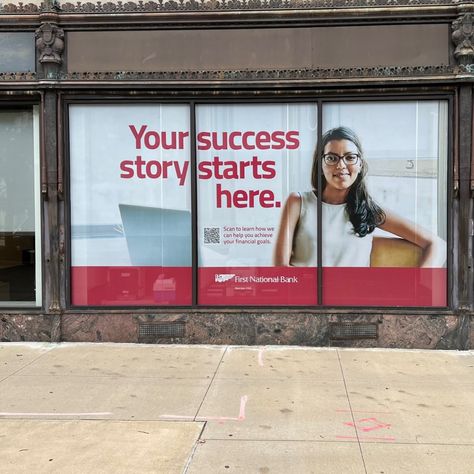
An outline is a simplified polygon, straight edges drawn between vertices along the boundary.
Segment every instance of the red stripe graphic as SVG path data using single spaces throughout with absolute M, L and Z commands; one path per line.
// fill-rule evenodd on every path
M 199 268 L 199 294 L 198 301 L 200 305 L 233 306 L 250 306 L 254 305 L 275 306 L 311 306 L 317 304 L 317 273 L 315 268 L 301 267 L 212 267 L 212 268 Z
M 323 305 L 331 306 L 443 307 L 447 305 L 447 269 L 400 268 L 323 268 Z M 192 269 L 188 267 L 72 267 L 72 304 L 78 306 L 188 306 L 192 304 Z M 236 267 L 199 268 L 199 284 L 198 301 L 199 305 L 221 306 L 315 306 L 317 302 L 317 269 L 310 267 L 262 267 L 256 268 Z
M 446 269 L 434 268 L 348 268 L 332 267 L 323 269 L 323 305 L 328 306 L 371 306 L 442 307 L 447 305 L 447 276 Z M 203 305 L 240 306 L 262 305 L 269 306 L 312 306 L 317 304 L 317 293 L 316 268 L 294 267 L 266 267 L 254 268 L 232 267 L 199 268 L 199 303 Z
M 325 267 L 323 271 L 323 304 L 329 306 L 360 306 L 443 307 L 447 305 L 447 273 L 445 268 L 407 268 L 397 267 L 385 268 L 381 267 L 375 268 L 347 268 Z
M 188 267 L 117 267 L 72 267 L 72 304 L 78 306 L 135 306 L 192 305 L 192 269 Z

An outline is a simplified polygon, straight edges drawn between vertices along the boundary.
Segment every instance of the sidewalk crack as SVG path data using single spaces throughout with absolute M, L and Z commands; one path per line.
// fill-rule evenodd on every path
M 203 435 L 207 423 L 206 420 L 203 424 L 202 428 L 195 442 L 189 455 L 184 468 L 182 474 L 186 474 L 187 473 L 192 462 L 196 451 L 199 444 L 201 444 L 202 435 Z
M 34 359 L 20 368 L 13 372 L 14 373 L 9 374 L 3 378 L 0 379 L 0 383 L 1 383 L 11 377 L 16 375 L 20 372 L 34 363 L 56 348 L 57 347 L 51 347 Z
M 196 419 L 202 407 L 211 387 L 214 381 L 218 371 L 220 367 L 224 357 L 226 355 L 228 348 L 228 346 L 226 346 L 219 361 L 215 371 L 206 390 L 197 410 L 194 416 L 194 417 L 193 421 L 197 421 Z M 203 420 L 198 420 L 201 421 Z
M 355 418 L 348 390 L 345 376 L 339 351 L 340 350 L 336 349 L 338 359 L 341 372 L 344 385 L 349 406 L 351 416 L 358 445 L 365 473 L 368 474 L 366 465 L 358 432 Z

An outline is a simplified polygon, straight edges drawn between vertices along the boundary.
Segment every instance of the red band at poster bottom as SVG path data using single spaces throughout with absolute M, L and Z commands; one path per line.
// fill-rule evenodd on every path
M 199 286 L 198 301 L 199 305 L 234 306 L 312 306 L 317 304 L 317 273 L 315 268 L 307 267 L 210 267 L 199 269 Z
M 78 306 L 186 306 L 192 305 L 192 269 L 188 267 L 173 267 L 139 266 L 117 267 L 113 266 L 105 267 L 72 267 L 71 298 L 73 305 Z
M 398 267 L 348 268 L 326 267 L 323 271 L 323 304 L 327 306 L 369 306 L 392 307 L 445 307 L 447 303 L 447 272 L 445 268 L 414 268 Z
M 325 267 L 322 273 L 323 306 L 353 306 L 442 307 L 447 305 L 447 274 L 444 268 L 389 268 Z M 285 306 L 312 306 L 317 304 L 317 269 L 304 267 L 268 267 L 252 268 L 230 267 L 199 268 L 199 288 L 198 301 L 200 305 Z
M 323 306 L 445 307 L 447 303 L 447 270 L 439 268 L 353 268 L 325 267 L 322 273 Z M 192 269 L 188 267 L 113 267 L 72 267 L 71 298 L 74 306 L 192 306 Z M 317 269 L 313 267 L 213 267 L 199 269 L 198 304 L 211 306 L 317 306 Z

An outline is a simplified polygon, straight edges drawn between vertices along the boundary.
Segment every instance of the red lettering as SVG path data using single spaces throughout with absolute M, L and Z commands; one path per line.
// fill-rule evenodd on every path
M 210 168 L 212 167 L 212 163 L 209 161 L 203 161 L 198 164 L 198 168 L 199 176 L 198 174 L 199 179 L 210 179 L 212 176 L 212 171 Z
M 211 142 L 209 138 L 210 138 L 211 134 L 208 132 L 201 132 L 197 134 L 198 148 L 198 150 L 203 150 L 205 151 L 210 149 L 211 147 Z
M 143 145 L 148 149 L 154 150 L 160 147 L 160 144 L 165 150 L 178 149 L 183 149 L 185 145 L 185 139 L 189 136 L 189 132 L 175 131 L 153 131 L 153 130 L 146 132 L 147 128 L 147 125 L 142 125 L 138 131 L 134 125 L 128 125 L 135 139 L 135 145 L 136 149 L 141 149 Z
M 185 138 L 187 138 L 189 136 L 189 132 L 179 132 L 179 149 L 184 149 L 185 144 L 184 146 Z
M 300 143 L 298 137 L 299 139 L 299 131 L 288 131 L 286 135 L 287 144 L 286 148 L 292 150 L 292 149 L 296 149 L 299 147 Z M 292 144 L 290 146 L 289 142 L 290 143 Z
M 270 140 L 271 136 L 269 132 L 264 131 L 262 131 L 256 134 L 256 145 L 258 149 L 262 150 L 266 150 L 270 149 Z
M 182 186 L 185 184 L 185 180 L 187 175 L 187 173 L 189 166 L 189 161 L 185 161 L 183 164 L 183 169 L 181 170 L 179 166 L 179 163 L 175 161 L 174 164 L 176 175 L 178 177 L 179 181 L 179 185 Z
M 216 189 L 216 194 L 217 200 L 216 204 L 217 208 L 222 208 L 222 197 L 223 195 L 226 199 L 226 206 L 224 206 L 228 208 L 232 207 L 231 198 L 232 200 L 230 191 L 224 190 L 222 190 L 222 188 L 221 184 L 217 184 Z
M 240 177 L 238 171 L 238 167 L 237 162 L 233 161 L 228 161 L 223 163 L 226 167 L 223 171 L 222 175 L 224 179 L 239 179 Z
M 248 132 L 244 132 L 242 136 L 242 140 L 244 149 L 248 150 L 252 150 L 255 149 L 255 146 L 249 143 L 248 139 L 255 136 L 255 133 L 250 131 L 246 131 Z
M 284 148 L 285 146 L 285 142 L 284 138 L 285 134 L 283 131 L 274 131 L 271 136 L 273 144 L 272 145 L 272 149 L 280 150 Z
M 120 163 L 120 168 L 123 173 L 120 174 L 120 177 L 125 179 L 129 179 L 133 177 L 134 176 L 133 165 L 133 161 L 131 160 L 125 160 Z
M 147 177 L 145 176 L 147 175 L 143 174 L 142 169 L 143 165 L 145 162 L 143 161 L 141 156 L 137 155 L 136 160 L 134 163 L 136 167 L 137 172 L 136 174 L 138 178 L 143 179 Z
M 263 208 L 270 208 L 275 207 L 274 204 L 274 193 L 270 190 L 262 190 L 259 197 L 260 206 Z
M 247 193 L 243 190 L 236 190 L 234 193 L 233 197 L 233 201 L 234 207 L 239 208 L 244 208 L 248 207 L 247 202 Z M 254 191 L 249 191 L 252 192 Z M 249 206 L 252 207 L 254 206 Z
M 261 174 L 261 178 L 266 179 L 271 179 L 275 177 L 276 175 L 275 165 L 275 161 L 266 161 L 262 162 L 262 169 L 265 174 Z
M 281 207 L 280 201 L 275 201 L 275 197 L 273 191 L 269 190 L 251 190 L 247 191 L 243 190 L 236 190 L 232 193 L 231 191 L 222 189 L 221 184 L 216 184 L 216 205 L 218 209 L 224 207 L 229 208 L 233 207 L 238 208 L 254 208 L 257 202 L 263 208 Z
M 129 160 L 125 160 L 120 163 L 120 168 L 121 172 L 120 177 L 125 179 L 129 179 L 135 176 L 141 179 L 149 178 L 154 179 L 160 178 L 165 179 L 176 177 L 180 186 L 183 186 L 185 183 L 189 166 L 189 162 L 185 160 L 182 164 L 178 161 L 165 160 L 161 162 L 157 160 L 151 160 L 147 161 L 142 159 L 142 156 L 137 155 L 135 161 Z
M 212 143 L 213 149 L 218 150 L 223 150 L 227 149 L 228 139 L 227 141 L 228 136 L 227 132 L 223 132 L 221 136 L 222 141 L 219 145 L 218 140 L 219 136 L 217 132 L 212 132 L 211 135 L 212 139 Z
M 161 134 L 162 146 L 164 150 L 176 149 L 177 147 L 177 132 L 173 131 L 174 132 L 162 132 Z M 171 135 L 171 139 L 170 139 L 168 144 L 167 140 L 167 136 L 169 140 L 169 135 Z
M 147 127 L 146 125 L 142 125 L 142 126 L 138 132 L 137 131 L 134 125 L 129 125 L 130 130 L 131 130 L 136 142 L 135 147 L 136 145 L 136 149 L 141 149 L 141 139 Z
M 262 163 L 258 158 L 257 156 L 254 156 L 253 155 L 251 165 L 252 163 L 252 172 L 253 176 L 255 179 L 259 179 L 262 177 L 259 173 L 259 168 L 262 164 Z
M 239 164 L 240 172 L 239 177 L 240 179 L 244 179 L 246 176 L 246 168 L 250 166 L 251 166 L 251 162 L 247 161 L 241 161 Z
M 285 148 L 291 150 L 300 147 L 299 135 L 299 131 L 290 131 L 286 132 L 277 130 L 272 132 L 264 131 L 247 131 L 243 132 L 239 131 L 225 132 L 201 132 L 197 134 L 198 150 L 206 151 L 210 149 L 219 150 L 225 150 L 229 149 L 236 150 L 255 150 L 253 149 L 266 150 L 271 149 L 280 150 Z M 255 138 L 254 142 L 251 138 Z
M 224 177 L 220 172 L 220 167 L 223 163 L 224 162 L 220 161 L 218 156 L 214 156 L 213 162 L 212 162 L 214 169 L 214 177 L 217 179 L 223 179 Z
M 154 179 L 161 177 L 162 169 L 160 162 L 159 162 L 155 160 L 151 160 L 146 163 L 146 173 L 147 177 Z M 154 167 L 155 171 L 152 170 L 152 167 Z
M 173 167 L 175 162 L 169 161 L 164 161 L 162 164 L 162 177 L 166 179 L 169 175 L 168 174 L 168 169 Z
M 145 134 L 144 140 L 145 146 L 149 149 L 157 149 L 160 145 L 160 137 L 157 131 L 150 131 Z
M 231 149 L 236 150 L 240 150 L 242 149 L 242 145 L 240 145 L 236 144 L 235 140 L 237 137 L 241 137 L 241 132 L 231 132 L 229 136 L 229 145 Z

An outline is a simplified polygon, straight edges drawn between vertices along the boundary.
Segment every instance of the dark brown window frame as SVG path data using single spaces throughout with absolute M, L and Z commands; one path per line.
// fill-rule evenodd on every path
M 68 114 L 69 104 L 105 104 L 138 104 L 142 103 L 153 104 L 186 104 L 190 106 L 190 136 L 195 137 L 195 106 L 199 104 L 291 103 L 304 102 L 314 103 L 318 108 L 318 136 L 321 137 L 322 117 L 322 106 L 324 102 L 367 102 L 421 100 L 448 100 L 448 118 L 447 199 L 450 203 L 454 197 L 453 182 L 453 142 L 454 90 L 447 94 L 446 89 L 416 90 L 395 92 L 387 87 L 372 94 L 364 93 L 356 93 L 347 89 L 332 92 L 324 91 L 311 92 L 292 90 L 288 93 L 274 93 L 258 94 L 254 91 L 246 91 L 243 97 L 234 98 L 231 94 L 223 92 L 212 96 L 202 92 L 198 98 L 183 93 L 183 97 L 170 98 L 170 94 L 162 93 L 158 97 L 145 94 L 132 97 L 123 90 L 119 98 L 103 94 L 92 96 L 84 94 L 74 95 L 64 95 L 63 106 L 65 165 L 65 193 L 66 199 L 65 218 L 66 265 L 65 272 L 64 293 L 66 297 L 66 310 L 76 312 L 119 312 L 123 311 L 137 313 L 154 311 L 159 313 L 181 311 L 190 312 L 211 310 L 216 311 L 243 311 L 247 312 L 278 311 L 323 313 L 334 312 L 343 312 L 351 309 L 362 310 L 367 313 L 398 312 L 449 313 L 455 310 L 453 297 L 458 283 L 452 273 L 454 259 L 452 253 L 448 251 L 447 268 L 447 306 L 443 307 L 365 306 L 280 306 L 276 307 L 260 306 L 203 306 L 198 304 L 197 299 L 198 266 L 197 257 L 197 187 L 195 142 L 191 139 L 191 177 L 193 277 L 192 285 L 193 291 L 193 304 L 189 306 L 148 306 L 144 307 L 130 306 L 72 306 L 70 295 L 71 254 L 70 215 L 70 204 L 69 127 Z M 447 213 L 448 249 L 452 248 L 454 220 L 451 206 L 448 206 Z M 322 279 L 318 277 L 318 301 L 321 301 L 322 287 Z M 322 272 L 322 267 L 318 265 L 318 272 Z

